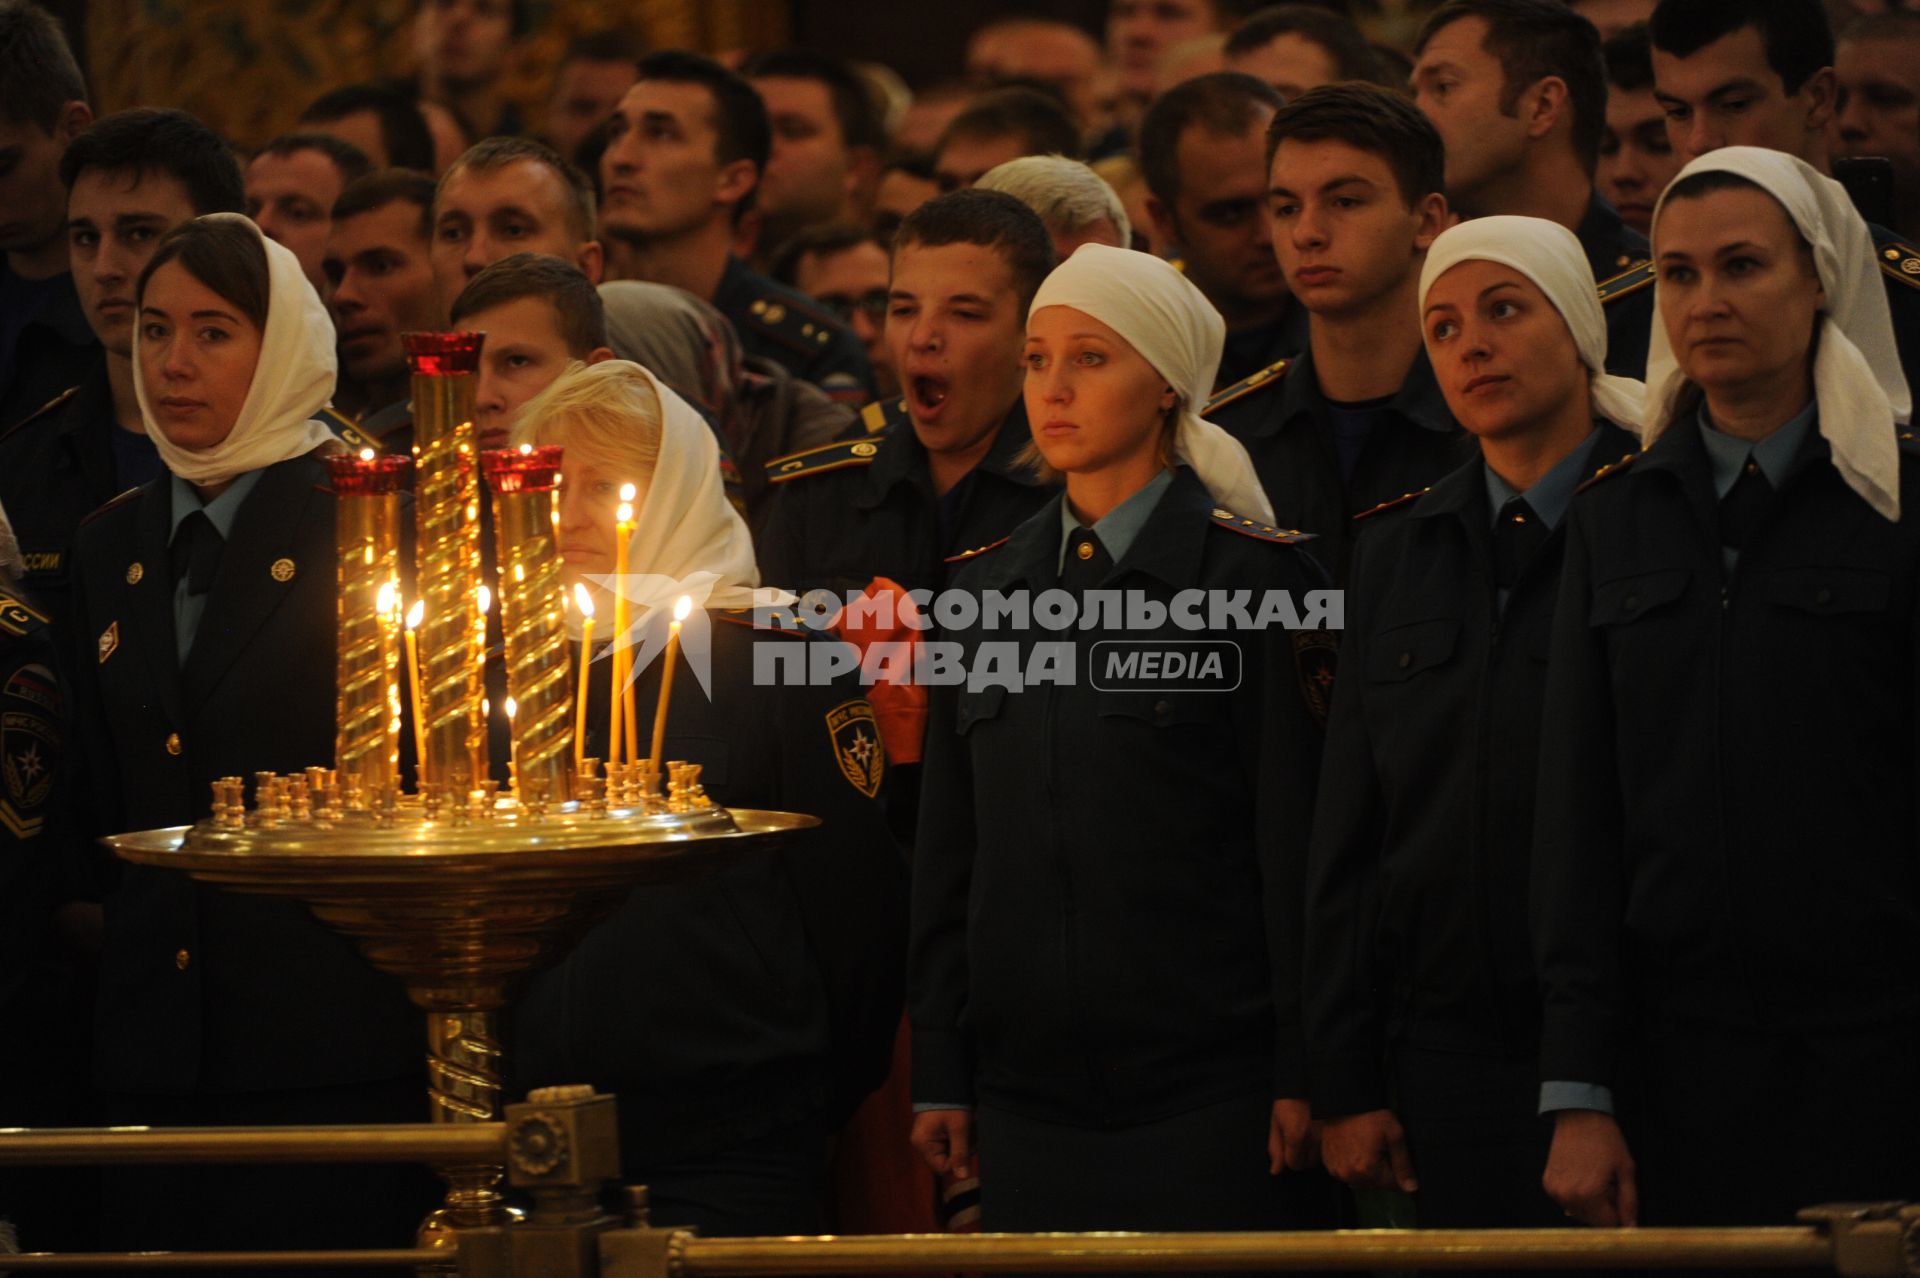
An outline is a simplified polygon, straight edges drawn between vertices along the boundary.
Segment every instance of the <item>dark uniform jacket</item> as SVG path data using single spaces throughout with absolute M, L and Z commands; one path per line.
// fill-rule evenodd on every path
M 844 403 L 857 406 L 872 397 L 872 371 L 863 345 L 848 325 L 803 294 L 754 271 L 738 259 L 730 257 L 711 303 L 733 324 L 745 354 L 770 359 Z
M 1224 341 L 1221 362 L 1215 378 L 1215 389 L 1223 389 L 1254 375 L 1278 362 L 1296 357 L 1308 348 L 1310 316 L 1306 308 L 1290 299 L 1281 315 L 1275 320 L 1248 328 L 1228 332 Z
M 1654 274 L 1648 240 L 1624 222 L 1613 208 L 1596 190 L 1591 196 L 1585 216 L 1575 231 L 1597 284 L 1608 333 L 1607 373 L 1644 380 L 1653 323 Z
M 1729 576 L 1723 566 L 1711 465 L 1694 415 L 1687 413 L 1635 460 L 1588 484 L 1568 514 L 1562 588 L 1554 623 L 1540 763 L 1533 910 L 1544 997 L 1542 1077 L 1619 1087 L 1620 1053 L 1632 1020 L 1790 1033 L 1863 1027 L 1920 1007 L 1920 857 L 1916 857 L 1916 590 L 1920 569 L 1920 452 L 1902 442 L 1899 523 L 1889 523 L 1846 486 L 1815 431 Z
M 322 461 L 311 455 L 274 464 L 239 508 L 185 666 L 177 658 L 169 554 L 171 478 L 168 474 L 100 510 L 80 529 L 75 549 L 72 656 L 87 770 L 85 824 L 94 835 L 184 824 L 209 816 L 215 778 L 328 764 L 334 752 L 336 619 L 334 503 Z M 420 1022 L 395 979 L 375 972 L 347 941 L 319 924 L 295 901 L 234 894 L 197 884 L 183 873 L 109 862 L 97 1032 L 99 1083 L 109 1091 L 172 1095 L 320 1087 L 418 1076 Z
M 1538 996 L 1527 925 L 1527 899 L 1541 707 L 1564 521 L 1530 558 L 1503 611 L 1498 608 L 1484 461 L 1476 457 L 1421 495 L 1364 516 L 1346 599 L 1346 626 L 1315 824 L 1308 892 L 1306 1015 L 1309 1067 L 1316 1113 L 1338 1116 L 1387 1107 L 1386 1046 L 1397 1038 L 1434 1050 L 1530 1056 L 1538 1044 Z M 1582 459 L 1590 471 L 1632 454 L 1638 440 L 1603 422 Z
M 1082 1127 L 1140 1123 L 1271 1088 L 1274 1098 L 1302 1095 L 1298 1016 L 1299 894 L 1321 739 L 1296 662 L 1295 634 L 1286 630 L 1180 631 L 1170 621 L 1157 632 L 1126 632 L 1121 639 L 1228 640 L 1242 651 L 1242 680 L 1234 690 L 1101 690 L 1093 685 L 1092 644 L 1102 632 L 968 630 L 950 635 L 975 659 L 982 643 L 1072 641 L 1079 651 L 1073 685 L 934 687 L 914 873 L 909 986 L 916 1102 L 984 1105 Z M 1201 483 L 1183 467 L 1099 589 L 1139 591 L 1163 604 L 1188 589 L 1289 592 L 1298 604 L 1325 579 L 1296 534 L 1281 533 L 1216 509 Z M 1062 516 L 1057 498 L 959 576 L 957 589 L 1041 592 L 1058 587 Z M 1331 674 L 1317 646 L 1307 668 Z
M 72 553 L 75 534 L 84 517 L 119 493 L 111 432 L 117 430 L 104 363 L 97 356 L 86 378 L 44 409 L 0 434 L 0 496 L 26 559 L 23 582 L 63 631 L 72 591 Z
M 944 524 L 923 448 L 900 400 L 893 402 L 883 431 L 774 460 L 765 467 L 769 482 L 776 490 L 771 513 L 756 542 L 762 581 L 801 593 L 820 587 L 837 593 L 862 589 L 876 576 L 886 576 L 906 588 L 938 589 L 947 580 L 949 558 L 1003 539 L 1055 491 L 1015 460 L 1031 438 L 1023 404 L 1014 405 L 985 458 L 944 500 L 953 510 Z
M 87 320 L 68 274 L 62 274 L 54 290 L 44 300 L 38 312 L 17 332 L 11 351 L 0 352 L 0 432 L 15 425 L 78 382 L 101 357 L 101 347 Z M 7 264 L 0 260 L 0 279 L 7 277 Z
M 1352 537 L 1351 516 L 1408 493 L 1420 491 L 1477 454 L 1475 442 L 1453 422 L 1423 350 L 1367 440 L 1350 480 L 1342 477 L 1326 401 L 1314 375 L 1309 352 L 1215 396 L 1201 413 L 1245 444 L 1280 525 L 1317 534 L 1312 548 L 1338 582 L 1345 579 Z
M 1913 401 L 1920 404 L 1920 249 L 1888 230 L 1870 223 L 1868 229 L 1872 235 L 1879 258 L 1899 356 Z
M 776 854 L 748 854 L 708 879 L 639 888 L 556 968 L 536 978 L 517 1007 L 511 1065 L 528 1086 L 585 1081 L 618 1094 L 624 1147 L 649 1163 L 713 1154 L 824 1110 L 837 1123 L 885 1076 L 901 1008 L 906 918 L 905 866 L 875 800 L 886 765 L 873 715 L 858 686 L 756 686 L 754 652 L 762 646 L 800 651 L 834 641 L 798 629 L 754 630 L 751 613 L 711 613 L 711 702 L 684 659 L 678 662 L 664 753 L 703 766 L 702 784 L 717 804 L 817 815 L 823 827 Z M 636 683 L 638 706 L 656 705 L 660 662 L 655 661 Z M 596 714 L 590 697 L 589 753 L 604 751 L 605 691 Z M 594 688 L 607 686 L 602 662 Z

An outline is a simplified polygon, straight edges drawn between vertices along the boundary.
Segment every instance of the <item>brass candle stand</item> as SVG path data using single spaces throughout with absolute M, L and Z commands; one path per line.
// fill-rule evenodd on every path
M 517 704 L 511 735 L 515 781 L 523 802 L 536 806 L 571 798 L 575 709 L 571 654 L 565 621 L 565 592 L 561 560 L 555 545 L 555 494 L 559 481 L 562 450 L 558 447 L 487 451 L 481 461 L 494 496 L 494 523 L 508 691 Z

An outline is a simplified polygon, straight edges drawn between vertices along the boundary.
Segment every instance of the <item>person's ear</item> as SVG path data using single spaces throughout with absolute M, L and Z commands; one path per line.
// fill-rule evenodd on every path
M 1174 408 L 1178 401 L 1178 395 L 1170 385 L 1163 388 L 1163 392 L 1160 401 L 1160 408 L 1164 411 L 1168 411 Z
M 90 126 L 94 119 L 93 111 L 85 101 L 73 100 L 62 105 L 56 120 L 54 134 L 63 142 L 69 142 Z
M 754 191 L 760 178 L 759 170 L 751 160 L 743 158 L 729 163 L 722 167 L 716 179 L 714 200 L 716 204 L 734 207 Z
M 1806 81 L 1799 93 L 1806 103 L 1805 130 L 1810 134 L 1820 134 L 1826 130 L 1834 115 L 1837 104 L 1837 78 L 1835 69 L 1829 65 L 1817 71 Z
M 600 346 L 595 348 L 585 356 L 582 362 L 588 367 L 604 361 L 616 358 L 615 352 L 608 346 Z
M 1528 87 L 1521 96 L 1527 138 L 1537 140 L 1547 137 L 1567 118 L 1570 111 L 1569 92 L 1565 81 L 1556 76 L 1548 76 Z
M 605 265 L 604 248 L 598 240 L 589 240 L 579 246 L 576 252 L 575 263 L 590 282 L 597 286 L 602 281 Z
M 1449 209 L 1444 195 L 1434 191 L 1423 197 L 1415 207 L 1418 223 L 1414 238 L 1415 252 L 1424 253 L 1441 233 L 1458 220 Z

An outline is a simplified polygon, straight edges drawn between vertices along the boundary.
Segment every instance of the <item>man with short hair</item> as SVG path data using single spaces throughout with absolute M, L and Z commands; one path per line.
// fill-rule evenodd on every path
M 56 18 L 28 0 L 0 0 L 0 431 L 36 411 L 76 380 L 96 359 L 98 347 L 82 313 L 69 270 L 65 218 L 65 194 L 57 173 L 64 149 L 92 120 L 82 77 Z
M 863 436 L 771 461 L 765 469 L 777 491 L 770 516 L 756 541 L 763 581 L 793 590 L 859 591 L 880 576 L 908 589 L 942 587 L 953 559 L 998 541 L 1041 506 L 1051 493 L 1020 457 L 1031 438 L 1022 400 L 1026 312 L 1033 295 L 1055 262 L 1046 229 L 1026 206 L 1002 193 L 971 190 L 940 195 L 905 220 L 894 242 L 886 339 L 904 390 L 903 398 L 867 407 Z
M 407 168 L 431 175 L 435 170 L 432 134 L 415 99 L 406 92 L 385 84 L 360 83 L 329 90 L 309 104 L 297 118 L 302 132 L 326 134 L 359 148 L 376 169 Z
M 1258 0 L 1114 0 L 1107 9 L 1106 44 L 1120 98 L 1117 111 L 1124 127 L 1138 122 L 1156 92 L 1163 59 L 1174 47 L 1197 37 L 1225 33 L 1260 6 Z
M 1155 101 L 1140 126 L 1139 161 L 1150 192 L 1147 203 L 1159 251 L 1179 260 L 1185 273 L 1221 314 L 1228 331 L 1215 386 L 1229 386 L 1300 353 L 1306 345 L 1306 312 L 1291 302 L 1275 251 L 1269 210 L 1266 130 L 1282 98 L 1265 82 L 1237 72 L 1221 72 L 1186 81 Z
M 1643 376 L 1651 337 L 1653 274 L 1647 240 L 1627 225 L 1593 186 L 1605 120 L 1607 93 L 1598 35 L 1592 24 L 1556 0 L 1448 0 L 1429 16 L 1416 42 L 1415 99 L 1446 144 L 1446 189 L 1450 203 L 1465 218 L 1497 214 L 1541 217 L 1566 227 L 1579 238 L 1600 291 L 1609 333 L 1608 372 L 1637 378 Z
M 1840 34 L 1835 63 L 1838 91 L 1832 150 L 1839 157 L 1880 156 L 1890 160 L 1893 172 L 1893 229 L 1909 237 L 1920 236 L 1920 14 L 1907 9 L 1894 9 L 1856 19 Z
M 1226 69 L 1253 75 L 1271 85 L 1288 101 L 1321 84 L 1342 80 L 1384 82 L 1378 60 L 1364 37 L 1350 19 L 1314 4 L 1286 3 L 1262 9 L 1238 25 L 1227 38 L 1224 48 Z
M 554 72 L 553 87 L 546 106 L 543 136 L 558 153 L 575 164 L 586 165 L 579 153 L 582 143 L 603 123 L 635 80 L 641 50 L 638 42 L 625 29 L 609 29 L 580 35 L 569 42 Z
M 786 242 L 773 264 L 773 278 L 811 298 L 849 325 L 862 342 L 873 370 L 877 397 L 882 400 L 897 396 L 901 390 L 883 339 L 888 303 L 889 243 L 851 223 L 829 223 L 807 229 Z
M 92 367 L 55 403 L 0 435 L 0 496 L 25 555 L 25 583 L 56 620 L 64 624 L 70 605 L 69 551 L 81 519 L 108 499 L 161 473 L 161 461 L 147 435 L 136 393 L 132 349 L 135 329 L 134 290 L 138 276 L 159 240 L 177 224 L 205 213 L 242 211 L 245 199 L 240 169 L 228 143 L 185 112 L 140 109 L 107 116 L 77 137 L 61 158 L 59 177 L 69 191 L 66 225 L 76 289 L 84 315 L 99 343 Z
M 1024 15 L 1011 15 L 991 20 L 974 31 L 968 42 L 965 64 L 968 77 L 986 88 L 1018 83 L 1040 85 L 1054 92 L 1075 116 L 1083 133 L 1092 132 L 1102 121 L 1098 82 L 1104 60 L 1100 45 L 1088 32 L 1070 22 Z
M 456 328 L 487 332 L 476 381 L 475 416 L 482 448 L 504 447 L 518 410 L 560 376 L 572 361 L 594 364 L 614 357 L 608 343 L 604 310 L 597 288 L 575 265 L 549 254 L 517 253 L 501 259 L 474 275 L 451 304 L 450 321 Z
M 887 161 L 882 171 L 876 191 L 872 221 L 874 233 L 888 242 L 907 216 L 940 193 L 930 160 L 906 155 L 895 155 Z
M 1683 165 L 1667 135 L 1665 115 L 1654 95 L 1650 46 L 1645 26 L 1636 25 L 1607 39 L 1602 46 L 1608 81 L 1606 119 L 1595 176 L 1596 188 L 1628 226 L 1643 235 L 1650 235 L 1652 212 L 1662 192 Z
M 1035 89 L 1016 86 L 986 92 L 955 117 L 943 131 L 934 151 L 935 176 L 943 192 L 971 187 L 986 172 L 1004 162 L 1027 155 L 1062 155 L 1075 159 L 1080 153 L 1080 139 L 1072 118 L 1058 101 Z
M 245 170 L 247 213 L 266 236 L 292 250 L 317 293 L 324 299 L 327 285 L 322 263 L 333 205 L 347 184 L 373 170 L 367 156 L 353 145 L 324 133 L 299 133 L 280 136 L 259 149 Z
M 1026 156 L 995 167 L 975 184 L 978 189 L 998 190 L 1014 196 L 1033 210 L 1047 227 L 1058 259 L 1063 261 L 1084 243 L 1096 243 L 1123 248 L 1132 246 L 1132 225 L 1116 191 L 1101 177 L 1083 162 L 1057 156 Z
M 1661 0 L 1649 23 L 1656 95 L 1667 116 L 1668 136 L 1681 163 L 1726 145 L 1758 146 L 1793 154 L 1824 173 L 1830 172 L 1829 131 L 1838 94 L 1833 35 L 1822 0 Z M 1897 348 L 1911 393 L 1920 403 L 1920 248 L 1888 229 L 1869 223 L 1895 332 Z
M 472 146 L 440 179 L 434 202 L 432 261 L 438 295 L 447 308 L 465 285 L 485 267 L 508 255 L 525 252 L 546 253 L 573 263 L 592 283 L 601 280 L 604 257 L 596 232 L 596 208 L 590 180 L 545 144 L 525 138 L 493 137 Z
M 413 446 L 409 369 L 401 339 L 403 332 L 438 330 L 444 326 L 430 259 L 434 182 L 422 172 L 390 170 L 365 176 L 348 185 L 331 209 L 331 227 L 323 259 L 340 354 L 340 370 L 334 405 L 343 412 L 361 415 L 358 422 L 344 425 L 341 433 L 351 447 L 405 455 Z
M 752 207 L 771 148 L 770 127 L 764 102 L 748 83 L 706 57 L 678 51 L 651 54 L 640 63 L 639 77 L 611 118 L 611 136 L 601 162 L 605 233 L 622 246 L 623 276 L 679 287 L 713 304 L 733 323 L 746 353 L 771 359 L 842 402 L 858 406 L 870 396 L 871 370 L 853 330 L 802 295 L 761 275 L 733 256 L 732 247 L 742 214 Z
M 448 107 L 482 136 L 511 136 L 523 129 L 519 111 L 501 94 L 500 83 L 514 39 L 524 24 L 523 0 L 419 0 L 412 31 L 412 48 L 419 67 L 418 84 L 421 97 Z
M 1430 484 L 1471 457 L 1473 441 L 1452 420 L 1424 352 L 1416 302 L 1418 278 L 1426 249 L 1449 222 L 1443 186 L 1444 148 L 1431 123 L 1404 96 L 1372 85 L 1338 84 L 1316 88 L 1277 112 L 1267 129 L 1273 245 L 1294 298 L 1310 313 L 1308 348 L 1298 357 L 1217 394 L 1201 414 L 1231 432 L 1246 446 L 1280 524 L 1318 533 L 1327 567 L 1338 583 L 1346 579 L 1354 515 Z
M 801 49 L 784 49 L 757 56 L 741 70 L 765 104 L 771 128 L 771 148 L 755 201 L 761 220 L 758 260 L 765 264 L 794 234 L 827 222 L 863 222 L 870 214 L 885 138 L 878 112 L 860 79 L 839 59 Z

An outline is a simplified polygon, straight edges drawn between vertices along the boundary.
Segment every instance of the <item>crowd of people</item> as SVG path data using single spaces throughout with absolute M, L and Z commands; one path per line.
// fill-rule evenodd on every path
M 332 88 L 286 134 L 249 149 L 167 106 L 97 114 L 59 23 L 28 0 L 0 2 L 0 1126 L 366 1123 L 424 1119 L 417 1012 L 304 908 L 114 861 L 98 837 L 207 818 L 214 779 L 317 765 L 334 751 L 334 510 L 325 457 L 413 448 L 406 332 L 483 332 L 474 406 L 480 447 L 563 446 L 555 541 L 569 577 L 610 613 L 617 561 L 652 580 L 694 582 L 708 678 L 676 666 L 666 757 L 698 763 L 717 801 L 821 816 L 806 840 L 699 881 L 641 890 L 520 991 L 504 1037 L 510 1089 L 583 1082 L 617 1094 L 624 1177 L 650 1186 L 653 1221 L 720 1234 L 992 1230 L 1784 1224 L 1814 1202 L 1920 1199 L 1920 1119 L 1906 1101 L 1920 1056 L 1920 532 L 1920 451 L 1909 428 L 1920 353 L 1920 14 L 1830 12 L 1820 0 L 1443 0 L 1405 48 L 1376 40 L 1342 1 L 1111 0 L 1104 37 L 1040 16 L 992 19 L 966 45 L 964 77 L 910 94 L 888 70 L 797 47 L 714 58 L 599 32 L 571 44 L 536 120 L 500 92 L 520 14 L 507 0 L 421 0 L 413 77 Z M 28 1249 L 400 1246 L 435 1200 L 424 1168 L 5 1169 L 0 1208 Z M 1231 681 L 901 680 L 820 653 L 880 649 L 912 632 L 950 647 L 964 669 L 1081 668 L 1116 643 L 1233 650 Z M 800 606 L 824 590 L 842 599 L 1064 598 L 1077 624 L 944 608 L 893 629 Z M 1188 597 L 1319 601 L 1288 625 L 1178 621 Z M 593 661 L 584 754 L 605 756 L 609 661 Z

